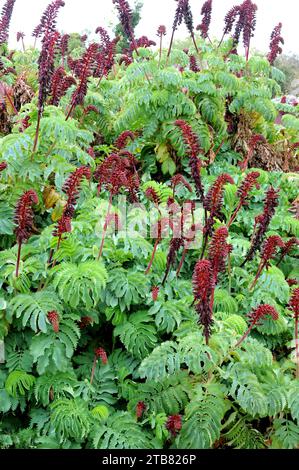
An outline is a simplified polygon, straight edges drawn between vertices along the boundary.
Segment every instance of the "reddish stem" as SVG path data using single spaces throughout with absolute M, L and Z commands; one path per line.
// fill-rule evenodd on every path
M 173 43 L 175 31 L 175 29 L 173 29 L 170 43 L 167 55 L 167 57 L 166 66 L 168 63 L 169 57 L 171 53 Z
M 160 41 L 159 56 L 159 61 L 158 66 L 160 67 L 162 55 L 162 48 L 163 38 L 161 33 L 160 37 Z
M 232 224 L 236 218 L 242 206 L 242 202 L 240 201 L 237 207 L 233 213 L 227 225 L 228 230 L 229 228 Z
M 197 46 L 194 34 L 193 32 L 191 35 L 192 40 L 196 50 L 197 54 L 199 54 L 198 46 Z
M 250 326 L 247 331 L 246 331 L 242 337 L 236 344 L 234 347 L 235 348 L 239 346 L 246 338 L 249 335 L 255 324 L 255 320 Z
M 150 261 L 146 270 L 145 273 L 147 275 L 151 269 L 154 259 L 157 249 L 158 246 L 161 240 L 162 239 L 158 238 L 157 239 L 154 246 Z
M 18 245 L 18 252 L 17 256 L 16 271 L 16 276 L 18 279 L 19 275 L 19 269 L 21 254 L 21 250 L 22 244 L 19 240 Z

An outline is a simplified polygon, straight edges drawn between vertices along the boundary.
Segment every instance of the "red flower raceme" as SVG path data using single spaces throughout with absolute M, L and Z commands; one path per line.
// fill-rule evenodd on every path
M 134 41 L 133 17 L 133 13 L 128 2 L 125 0 L 112 0 L 112 1 L 115 5 L 118 11 L 119 19 L 123 29 L 124 34 L 125 34 L 130 41 Z
M 53 33 L 56 29 L 57 18 L 59 11 L 61 7 L 65 6 L 65 2 L 60 0 L 55 0 L 48 5 L 46 9 L 43 13 L 39 24 L 34 30 L 32 34 L 33 37 L 38 38 L 44 34 Z
M 47 317 L 49 321 L 52 324 L 53 330 L 56 333 L 60 332 L 59 331 L 59 314 L 55 311 L 50 311 L 52 312 L 48 312 Z
M 91 178 L 91 173 L 90 168 L 83 166 L 74 171 L 68 178 L 63 185 L 62 190 L 67 196 L 67 201 L 63 211 L 62 217 L 59 220 L 53 233 L 54 236 L 58 237 L 57 250 L 59 249 L 62 237 L 64 233 L 71 232 L 71 221 L 73 217 L 75 212 L 75 208 L 79 194 L 81 183 L 84 178 L 89 179 Z M 51 262 L 53 251 L 51 251 L 49 262 Z
M 127 130 L 127 131 L 122 132 L 115 142 L 115 147 L 120 150 L 125 148 L 126 147 L 129 140 L 134 141 L 136 137 L 134 133 L 131 131 Z
M 158 286 L 153 286 L 151 290 L 152 295 L 152 299 L 155 303 L 157 301 L 159 293 L 160 290 Z
M 203 205 L 207 212 L 209 212 L 209 216 L 206 222 L 204 229 L 204 234 L 207 236 L 211 236 L 213 227 L 215 223 L 215 218 L 221 218 L 221 211 L 223 206 L 224 186 L 229 183 L 234 184 L 233 178 L 228 174 L 224 173 L 219 176 L 209 190 L 204 200 Z
M 201 14 L 203 16 L 202 21 L 200 25 L 198 25 L 196 29 L 200 31 L 201 33 L 202 38 L 207 38 L 211 21 L 212 9 L 212 0 L 207 0 L 203 5 L 202 7 Z
M 291 279 L 287 279 L 287 282 L 290 287 L 291 287 L 295 286 L 299 284 L 298 280 L 293 278 L 289 278 Z
M 76 84 L 76 80 L 71 76 L 67 76 L 64 68 L 60 65 L 54 72 L 52 76 L 50 93 L 51 97 L 48 103 L 55 106 L 58 106 L 61 99 L 66 93 L 71 86 Z
M 182 419 L 181 415 L 172 415 L 168 417 L 166 424 L 166 429 L 171 432 L 172 437 L 174 437 L 181 431 L 182 425 Z
M 248 204 L 249 193 L 255 188 L 258 189 L 260 188 L 258 181 L 257 181 L 261 173 L 257 172 L 252 172 L 248 174 L 247 174 L 245 178 L 241 184 L 237 192 L 237 196 L 239 197 L 239 202 L 228 223 L 227 226 L 229 228 L 236 218 L 240 209 Z
M 19 268 L 21 252 L 21 247 L 24 242 L 28 240 L 32 233 L 33 227 L 33 218 L 34 216 L 32 208 L 33 204 L 38 204 L 38 196 L 34 190 L 29 190 L 22 195 L 19 200 L 16 207 L 14 220 L 16 225 L 15 231 L 16 238 L 18 245 L 18 251 L 16 269 L 16 278 L 19 274 Z
M 143 401 L 139 401 L 136 406 L 136 418 L 137 420 L 141 418 L 146 409 L 146 406 L 144 402 Z
M 279 316 L 278 312 L 276 310 L 273 306 L 266 304 L 257 307 L 252 310 L 248 315 L 249 320 L 250 322 L 250 326 L 240 340 L 236 343 L 235 348 L 239 346 L 246 338 L 250 333 L 254 326 L 256 326 L 260 325 L 262 320 L 267 316 L 271 316 L 273 320 L 278 320 Z
M 203 327 L 207 345 L 208 343 L 211 332 L 211 328 L 213 324 L 212 315 L 211 299 L 212 299 L 215 287 L 212 265 L 209 260 L 200 260 L 196 263 L 195 267 L 192 280 L 193 286 L 193 291 L 195 304 L 195 309 L 199 316 L 199 322 Z
M 9 28 L 12 14 L 15 3 L 16 0 L 6 0 L 6 1 L 2 9 L 0 20 L 0 45 L 8 41 Z
M 95 355 L 97 359 L 100 358 L 102 362 L 103 365 L 106 365 L 108 362 L 108 360 L 106 352 L 103 348 L 100 347 L 95 350 Z
M 98 347 L 100 348 L 96 348 L 94 352 L 94 357 L 92 369 L 91 373 L 90 384 L 92 385 L 96 369 L 97 363 L 98 363 L 98 359 L 101 359 L 102 364 L 105 365 L 108 363 L 108 360 L 106 352 L 102 347 Z
M 198 53 L 198 48 L 195 39 L 194 32 L 193 17 L 190 5 L 188 0 L 177 0 L 178 5 L 177 6 L 174 19 L 172 31 L 172 35 L 168 52 L 167 57 L 171 56 L 170 55 L 173 43 L 174 37 L 175 32 L 182 23 L 184 21 L 193 41 L 196 50 Z
M 138 49 L 139 48 L 148 48 L 156 45 L 156 42 L 155 42 L 151 40 L 146 36 L 143 36 L 141 37 L 132 43 L 130 45 L 130 51 L 133 52 L 137 46 Z
M 246 256 L 244 261 L 241 266 L 242 267 L 247 263 L 245 262 L 252 260 L 256 251 L 260 249 L 266 232 L 275 213 L 276 208 L 279 204 L 279 198 L 278 200 L 279 191 L 270 186 L 266 194 L 263 213 L 258 216 L 255 221 L 255 226 L 250 248 Z
M 5 162 L 1 162 L 0 165 L 0 173 L 6 169 L 7 167 L 7 163 Z
M 95 43 L 91 43 L 87 49 L 83 57 L 77 65 L 76 69 L 79 80 L 78 86 L 74 91 L 72 95 L 68 113 L 66 117 L 66 120 L 70 118 L 74 109 L 78 105 L 83 105 L 85 97 L 87 93 L 88 84 L 88 80 L 90 76 L 92 76 L 96 67 L 96 56 L 99 46 Z
M 193 180 L 195 185 L 197 195 L 202 204 L 204 200 L 204 191 L 201 178 L 201 171 L 202 163 L 198 155 L 202 152 L 201 148 L 199 144 L 197 135 L 192 130 L 191 126 L 182 120 L 176 120 L 175 125 L 181 129 L 185 143 L 188 149 L 189 163 Z
M 164 25 L 160 25 L 158 28 L 157 32 L 157 36 L 165 36 L 166 34 L 166 26 Z
M 210 242 L 208 259 L 210 260 L 212 269 L 213 279 L 216 285 L 219 273 L 224 272 L 226 268 L 226 263 L 228 256 L 232 250 L 232 245 L 227 243 L 228 233 L 227 227 L 221 226 L 223 227 L 218 228 L 213 235 L 211 242 Z
M 99 52 L 96 55 L 97 68 L 94 72 L 94 77 L 100 77 L 100 80 L 109 73 L 112 69 L 115 63 L 116 47 L 120 39 L 119 35 L 112 40 L 111 40 L 109 35 L 107 31 L 101 27 L 96 28 L 96 33 L 100 35 L 101 39 Z
M 189 66 L 190 70 L 196 73 L 200 72 L 201 70 L 197 62 L 197 60 L 195 56 L 194 55 L 190 55 L 189 58 Z
M 60 49 L 62 58 L 62 62 L 64 65 L 64 58 L 68 55 L 68 51 L 70 35 L 69 34 L 65 34 L 61 36 L 60 41 Z
M 191 192 L 192 192 L 192 187 L 184 177 L 184 176 L 180 174 L 176 174 L 178 175 L 173 176 L 171 180 L 171 185 L 174 193 L 176 188 L 176 187 L 181 184 L 182 185 Z
M 280 44 L 284 45 L 284 40 L 282 36 L 281 35 L 282 23 L 279 23 L 274 29 L 271 34 L 270 43 L 270 51 L 268 54 L 267 58 L 271 65 L 273 65 L 278 55 L 282 53 L 282 48 Z
M 264 268 L 268 268 L 270 260 L 274 257 L 276 253 L 278 248 L 281 248 L 285 246 L 283 241 L 280 236 L 274 235 L 268 238 L 264 243 L 262 249 L 261 255 L 261 259 L 257 273 L 253 282 L 251 286 L 250 285 L 250 290 L 253 289 L 257 282 L 257 281 L 261 275 Z

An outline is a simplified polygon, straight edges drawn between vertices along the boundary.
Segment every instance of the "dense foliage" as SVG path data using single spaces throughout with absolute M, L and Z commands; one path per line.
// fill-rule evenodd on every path
M 98 41 L 89 44 L 86 37 L 80 38 L 80 47 L 68 51 L 69 37 L 56 32 L 56 19 L 65 2 L 53 0 L 33 34 L 41 40 L 41 47 L 9 52 L 5 41 L 14 2 L 7 0 L 0 23 L 2 43 L 0 95 L 1 110 L 0 169 L 0 447 L 5 448 L 243 448 L 299 448 L 299 366 L 298 333 L 299 312 L 298 219 L 298 152 L 299 106 L 273 97 L 278 96 L 285 76 L 272 64 L 279 51 L 281 25 L 272 33 L 270 59 L 250 55 L 250 41 L 255 29 L 256 6 L 247 0 L 226 15 L 223 39 L 219 42 L 208 37 L 213 1 L 204 2 L 197 36 L 188 0 L 177 1 L 172 38 L 182 22 L 186 23 L 193 45 L 188 51 L 176 49 L 174 41 L 168 49 L 163 49 L 165 26 L 158 27 L 158 49 L 147 37 L 135 38 L 131 8 L 126 0 L 114 0 L 125 37 L 111 38 L 102 26 L 97 29 Z

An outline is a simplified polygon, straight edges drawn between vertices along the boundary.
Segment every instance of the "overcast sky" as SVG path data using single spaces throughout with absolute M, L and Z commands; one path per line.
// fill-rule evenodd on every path
M 268 50 L 269 38 L 274 26 L 280 21 L 283 23 L 283 35 L 285 39 L 284 51 L 299 54 L 299 48 L 299 0 L 254 0 L 258 7 L 256 34 L 252 46 L 263 51 Z M 65 7 L 61 9 L 58 22 L 58 29 L 67 33 L 89 31 L 93 32 L 97 26 L 108 26 L 116 21 L 115 11 L 111 0 L 65 0 Z M 142 13 L 142 19 L 136 32 L 137 36 L 146 35 L 154 40 L 157 27 L 161 24 L 165 24 L 170 32 L 176 5 L 175 0 L 143 0 L 144 5 Z M 31 32 L 38 23 L 41 15 L 50 0 L 16 0 L 12 21 L 10 35 L 10 45 L 16 47 L 15 35 L 17 31 L 25 31 L 27 42 L 32 44 Z M 211 28 L 212 36 L 220 37 L 223 29 L 223 20 L 226 13 L 233 5 L 240 4 L 242 0 L 213 0 L 213 14 Z M 205 0 L 190 0 L 196 26 L 200 21 L 200 9 Z M 177 33 L 178 38 L 186 38 L 187 32 L 183 24 Z M 4 0 L 0 0 L 0 5 L 4 5 Z M 133 0 L 129 0 L 130 4 L 133 5 Z

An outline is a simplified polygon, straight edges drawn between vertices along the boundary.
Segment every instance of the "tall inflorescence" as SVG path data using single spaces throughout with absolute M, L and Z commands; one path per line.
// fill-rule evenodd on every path
M 238 347 L 247 337 L 250 333 L 253 328 L 260 325 L 262 320 L 264 320 L 265 317 L 270 316 L 274 321 L 278 320 L 279 316 L 278 312 L 276 310 L 273 306 L 267 304 L 263 304 L 253 309 L 248 315 L 250 325 L 248 329 L 234 347 Z
M 201 171 L 202 163 L 199 157 L 199 155 L 202 151 L 198 141 L 198 137 L 193 131 L 189 124 L 182 120 L 176 120 L 175 125 L 181 129 L 183 135 L 184 141 L 188 149 L 189 163 L 190 168 L 192 177 L 195 185 L 197 197 L 202 204 L 204 201 L 204 191 L 201 178 Z
M 255 188 L 259 190 L 260 186 L 257 180 L 259 179 L 260 173 L 256 171 L 247 174 L 237 191 L 237 197 L 240 198 L 236 208 L 231 216 L 227 226 L 229 228 L 236 218 L 241 208 L 247 206 L 250 194 L 250 192 Z
M 107 76 L 113 67 L 115 63 L 116 47 L 120 39 L 119 35 L 112 40 L 111 40 L 106 30 L 99 26 L 96 30 L 96 34 L 99 34 L 101 39 L 100 43 L 100 47 L 98 52 L 96 56 L 97 68 L 95 69 L 94 76 L 99 77 L 101 80 L 103 76 Z
M 110 193 L 109 204 L 105 220 L 101 243 L 99 251 L 98 260 L 102 255 L 106 234 L 108 226 L 107 222 L 110 218 L 110 213 L 112 205 L 113 196 L 119 194 L 121 190 L 127 191 L 132 202 L 138 202 L 138 191 L 140 186 L 140 182 L 138 174 L 136 170 L 137 161 L 133 155 L 129 152 L 123 150 L 118 154 L 114 153 L 108 156 L 97 168 L 94 174 L 95 179 L 98 181 L 98 193 L 100 193 L 104 187 Z
M 232 178 L 229 174 L 224 173 L 219 176 L 209 190 L 205 198 L 203 203 L 204 207 L 209 214 L 209 216 L 206 222 L 204 229 L 204 233 L 205 237 L 212 236 L 213 227 L 217 218 L 221 218 L 221 212 L 223 205 L 224 187 L 227 183 L 234 184 L 234 180 Z
M 201 37 L 205 39 L 208 38 L 208 34 L 211 21 L 212 9 L 212 0 L 207 0 L 203 5 L 201 10 L 202 20 L 201 24 L 198 25 L 196 29 L 200 31 L 201 33 Z
M 15 212 L 15 216 L 14 220 L 16 227 L 14 231 L 18 245 L 18 251 L 16 269 L 16 277 L 20 276 L 19 275 L 19 268 L 22 244 L 28 240 L 32 234 L 34 213 L 32 208 L 33 204 L 38 204 L 38 196 L 34 190 L 29 190 L 24 193 L 20 198 L 17 204 Z
M 9 28 L 14 6 L 16 0 L 7 0 L 2 9 L 0 21 L 0 45 L 8 41 Z
M 129 41 L 134 43 L 135 39 L 134 35 L 133 20 L 132 22 L 133 17 L 133 13 L 131 8 L 129 4 L 126 0 L 112 0 L 112 1 L 115 5 L 118 11 L 119 19 L 122 26 L 123 31 L 125 35 L 128 39 Z
M 182 23 L 184 21 L 193 41 L 196 50 L 198 53 L 198 48 L 195 40 L 194 31 L 193 17 L 190 5 L 188 0 L 176 0 L 178 3 L 175 14 L 172 31 L 172 35 L 168 51 L 167 57 L 169 57 L 171 52 L 173 43 L 174 37 L 175 32 Z
M 60 48 L 62 60 L 62 65 L 64 66 L 65 57 L 67 57 L 68 53 L 69 42 L 70 36 L 69 34 L 65 34 L 61 36 L 60 41 Z
M 298 380 L 299 376 L 299 340 L 298 335 L 299 313 L 299 288 L 295 288 L 292 293 L 290 299 L 289 306 L 292 311 L 294 315 L 295 325 L 295 344 L 296 358 L 295 356 L 296 364 L 296 377 Z
M 69 108 L 66 119 L 67 121 L 71 116 L 73 111 L 77 105 L 83 105 L 86 94 L 87 94 L 88 82 L 89 77 L 93 75 L 96 65 L 96 56 L 99 46 L 95 43 L 91 43 L 87 49 L 82 59 L 77 63 L 76 68 L 76 74 L 79 80 L 77 88 L 74 91 L 71 98 L 71 102 Z
M 211 264 L 213 280 L 216 286 L 218 281 L 218 277 L 220 273 L 225 271 L 228 257 L 232 250 L 232 245 L 227 243 L 228 233 L 227 227 L 221 225 L 214 233 L 210 243 L 209 248 L 208 258 Z
M 64 67 L 60 66 L 54 72 L 52 76 L 51 82 L 50 95 L 49 104 L 56 106 L 58 106 L 61 99 L 66 93 L 71 86 L 76 84 L 76 80 L 71 76 L 67 76 Z
M 55 311 L 51 311 L 47 313 L 47 318 L 52 325 L 53 329 L 54 332 L 57 333 L 59 332 L 59 314 Z
M 199 317 L 199 322 L 203 327 L 205 339 L 208 345 L 209 338 L 211 334 L 211 329 L 213 324 L 212 313 L 211 301 L 215 287 L 215 285 L 212 273 L 212 263 L 208 260 L 200 260 L 196 263 L 195 267 L 192 280 L 193 286 L 194 303 L 195 309 Z
M 58 237 L 57 250 L 59 249 L 63 234 L 71 232 L 71 222 L 74 215 L 81 184 L 84 178 L 89 179 L 91 178 L 91 173 L 90 168 L 83 166 L 78 168 L 68 177 L 63 186 L 62 190 L 67 196 L 67 201 L 64 208 L 62 216 L 58 222 L 55 229 L 53 233 L 54 236 Z M 50 262 L 53 254 L 51 253 Z
M 247 263 L 245 262 L 252 260 L 255 254 L 260 248 L 264 238 L 266 232 L 275 213 L 275 211 L 279 204 L 279 190 L 275 190 L 272 186 L 267 191 L 265 200 L 263 213 L 255 218 L 255 225 L 250 248 L 246 256 L 244 261 L 241 266 L 242 267 Z
M 158 28 L 157 32 L 157 36 L 158 36 L 160 40 L 159 49 L 159 66 L 160 66 L 162 55 L 163 37 L 164 36 L 166 35 L 166 26 L 164 25 L 160 25 Z
M 251 289 L 253 289 L 262 273 L 263 269 L 269 267 L 270 260 L 276 255 L 278 248 L 282 248 L 284 247 L 284 243 L 280 236 L 276 235 L 273 235 L 266 239 L 263 245 L 261 253 L 261 259 L 256 276 L 250 288 Z
M 61 0 L 55 0 L 49 4 L 43 13 L 40 22 L 33 31 L 32 36 L 37 39 L 47 34 L 52 33 L 56 30 L 57 18 L 60 8 L 65 6 L 65 2 Z
M 282 36 L 281 35 L 282 23 L 279 23 L 274 29 L 271 34 L 270 41 L 270 50 L 267 57 L 271 65 L 273 65 L 276 59 L 282 52 L 282 48 L 280 44 L 284 45 L 284 40 Z

